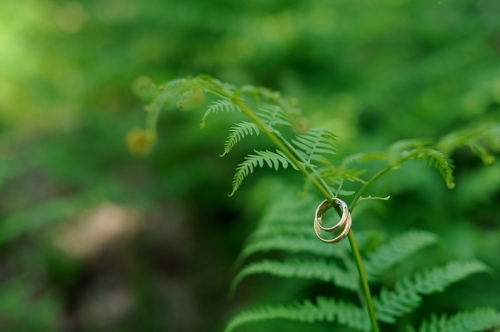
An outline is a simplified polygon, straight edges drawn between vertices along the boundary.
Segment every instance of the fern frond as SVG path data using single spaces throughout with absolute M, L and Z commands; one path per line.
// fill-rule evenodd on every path
M 273 237 L 277 236 L 281 234 L 290 235 L 303 236 L 307 236 L 311 235 L 311 226 L 309 223 L 302 225 L 295 225 L 277 224 L 265 225 L 256 229 L 248 238 L 253 241 L 257 239 L 261 239 Z
M 272 251 L 282 251 L 292 253 L 305 253 L 318 256 L 327 257 L 336 257 L 340 258 L 348 249 L 348 243 L 342 242 L 335 246 L 326 246 L 322 243 L 318 241 L 316 237 L 310 232 L 310 236 L 306 237 L 286 234 L 279 234 L 271 238 L 264 238 L 255 240 L 246 245 L 240 253 L 237 262 L 241 262 L 251 255 L 258 253 L 266 253 Z
M 430 142 L 422 140 L 415 139 L 409 140 L 401 140 L 394 143 L 388 148 L 387 153 L 387 161 L 392 165 L 396 165 L 400 163 L 401 159 L 404 159 L 405 157 L 416 149 L 421 149 Z
M 310 221 L 314 211 L 314 207 L 317 203 L 318 199 L 312 196 L 308 196 L 300 200 L 292 190 L 287 190 L 267 207 L 254 232 L 249 237 L 249 242 L 268 237 L 274 237 L 281 234 L 296 235 L 300 235 L 308 237 L 312 237 Z
M 230 100 L 228 99 L 219 99 L 221 100 L 214 101 L 207 109 L 207 110 L 204 115 L 200 124 L 200 128 L 204 128 L 206 124 L 206 118 L 211 114 L 217 114 L 220 112 L 233 112 L 237 111 L 241 112 L 242 110 Z
M 266 104 L 259 107 L 258 108 L 260 112 L 257 112 L 257 115 L 261 121 L 271 129 L 275 129 L 275 125 L 291 126 L 292 125 L 287 115 L 283 109 L 279 106 Z
M 366 197 L 361 196 L 358 200 L 358 202 L 366 200 L 382 200 L 386 201 L 390 199 L 390 196 L 382 197 L 373 197 L 370 195 Z
M 474 261 L 468 262 L 452 262 L 443 267 L 430 269 L 424 271 L 416 274 L 413 280 L 407 277 L 404 277 L 396 282 L 395 291 L 389 291 L 385 288 L 381 290 L 380 298 L 374 298 L 374 305 L 377 316 L 379 320 L 387 323 L 394 323 L 396 318 L 412 311 L 419 306 L 423 295 L 426 295 L 442 291 L 451 284 L 459 281 L 472 274 L 486 271 L 487 267 L 482 263 Z
M 278 170 L 281 163 L 282 168 L 287 168 L 290 164 L 296 171 L 297 168 L 288 158 L 283 152 L 277 150 L 277 152 L 265 151 L 256 151 L 255 149 L 256 155 L 249 155 L 246 157 L 244 162 L 238 165 L 236 174 L 234 175 L 233 182 L 233 190 L 230 196 L 234 194 L 239 187 L 246 176 L 253 172 L 254 168 L 258 166 L 262 168 L 266 164 L 271 168 Z
M 339 168 L 342 169 L 346 169 L 350 167 L 350 166 L 354 164 L 361 163 L 366 154 L 367 153 L 355 153 L 357 154 L 350 155 L 344 158 L 341 163 Z
M 296 303 L 288 305 L 264 306 L 244 311 L 238 314 L 230 320 L 224 332 L 230 332 L 239 326 L 249 323 L 281 319 L 307 323 L 324 322 L 336 323 L 358 330 L 366 332 L 370 330 L 370 324 L 363 309 L 353 304 L 335 300 L 330 298 L 318 297 L 315 304 L 307 300 L 301 303 Z
M 438 237 L 434 234 L 426 231 L 411 230 L 392 238 L 388 243 L 381 245 L 368 255 L 366 260 L 364 263 L 366 275 L 371 279 L 375 279 L 392 267 L 396 264 L 403 261 L 409 256 L 425 247 L 435 243 L 438 241 Z
M 424 321 L 419 328 L 417 332 L 466 332 L 483 331 L 497 329 L 500 327 L 500 312 L 493 308 L 489 307 L 479 308 L 473 310 L 460 312 L 452 316 L 448 317 L 445 315 L 438 317 L 435 315 L 431 316 L 430 321 Z
M 355 291 L 357 287 L 356 281 L 343 269 L 335 263 L 317 259 L 313 260 L 305 260 L 291 259 L 286 261 L 264 260 L 252 263 L 241 270 L 234 279 L 231 285 L 231 292 L 233 293 L 238 285 L 245 277 L 256 274 L 268 274 L 279 277 L 288 278 L 311 279 L 319 280 L 325 282 L 331 282 L 340 287 Z
M 428 148 L 420 149 L 417 158 L 419 160 L 424 160 L 428 157 L 428 166 L 434 163 L 434 166 L 439 172 L 442 176 L 446 184 L 449 189 L 453 189 L 455 185 L 453 175 L 453 165 L 449 159 L 441 152 L 433 149 Z
M 241 140 L 247 135 L 253 135 L 254 132 L 257 135 L 259 135 L 260 131 L 258 127 L 255 123 L 247 122 L 240 122 L 230 129 L 230 133 L 225 143 L 224 152 L 221 157 L 229 153 L 232 148 Z
M 356 182 L 365 183 L 364 181 L 359 178 L 359 177 L 366 172 L 363 170 L 350 169 L 344 168 L 340 168 L 333 166 L 329 166 L 319 170 L 319 173 L 322 178 L 328 181 L 334 182 L 336 180 L 340 179 L 344 179 L 352 182 Z
M 450 153 L 457 148 L 468 145 L 472 152 L 476 154 L 486 165 L 491 165 L 494 161 L 494 156 L 487 150 L 486 146 L 494 150 L 500 149 L 500 124 L 492 124 L 475 128 L 463 130 L 451 133 L 442 138 L 437 145 L 439 150 L 441 150 L 449 154 Z
M 494 163 L 495 159 L 495 157 L 488 152 L 484 145 L 479 142 L 469 142 L 469 146 L 472 152 L 476 154 L 483 162 L 486 165 L 490 165 Z
M 334 143 L 337 137 L 330 131 L 324 128 L 311 128 L 306 135 L 300 135 L 296 136 L 296 140 L 292 140 L 292 143 L 297 146 L 300 150 L 297 150 L 303 159 L 304 159 L 307 166 L 312 166 L 312 161 L 316 161 L 330 166 L 330 162 L 322 155 L 329 154 L 336 154 L 336 148 Z
M 375 153 L 359 153 L 345 157 L 341 163 L 340 165 L 340 169 L 346 169 L 350 168 L 351 165 L 364 163 L 372 161 L 387 161 L 387 153 L 385 152 L 379 152 Z

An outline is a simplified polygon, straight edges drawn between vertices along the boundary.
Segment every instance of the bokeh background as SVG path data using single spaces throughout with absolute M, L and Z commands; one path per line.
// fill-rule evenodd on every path
M 231 314 L 253 301 L 274 298 L 277 288 L 258 285 L 229 301 L 227 296 L 235 259 L 245 239 L 254 226 L 269 192 L 279 196 L 278 183 L 301 180 L 288 173 L 261 170 L 246 180 L 236 195 L 229 199 L 233 170 L 249 151 L 270 146 L 262 139 L 247 139 L 227 157 L 219 158 L 232 116 L 211 116 L 205 130 L 198 127 L 202 112 L 165 112 L 159 122 L 159 142 L 149 157 L 137 158 L 128 154 L 124 142 L 128 130 L 144 125 L 146 102 L 133 94 L 133 80 L 146 75 L 159 84 L 171 79 L 203 73 L 237 85 L 254 84 L 280 91 L 287 97 L 296 97 L 313 126 L 326 126 L 338 135 L 339 158 L 354 152 L 380 150 L 396 140 L 410 138 L 437 138 L 460 128 L 500 122 L 500 2 L 496 0 L 355 0 L 265 0 L 243 1 L 215 0 L 84 0 L 80 1 L 22 0 L 0 2 L 0 330 L 8 332 L 41 331 L 220 331 Z M 417 258 L 423 260 L 479 258 L 500 272 L 500 163 L 485 167 L 466 147 L 453 153 L 456 167 L 456 189 L 448 191 L 437 172 L 415 162 L 384 179 L 371 193 L 381 196 L 392 195 L 388 202 L 369 203 L 358 213 L 355 229 L 375 229 L 389 235 L 412 227 L 436 231 L 443 240 L 439 252 Z M 465 306 L 490 305 L 500 308 L 500 283 L 496 276 L 472 278 L 435 303 L 453 303 L 466 299 Z M 295 324 L 287 330 L 309 328 Z

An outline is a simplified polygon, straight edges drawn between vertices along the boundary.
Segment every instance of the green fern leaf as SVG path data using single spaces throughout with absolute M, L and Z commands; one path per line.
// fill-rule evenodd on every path
M 324 128 L 314 128 L 309 130 L 306 135 L 300 135 L 296 137 L 296 140 L 291 141 L 301 150 L 297 150 L 305 162 L 306 166 L 312 166 L 312 162 L 315 161 L 319 162 L 323 164 L 330 165 L 330 162 L 322 155 L 327 154 L 336 154 L 336 150 L 334 142 L 336 140 L 336 136 L 330 131 Z
M 442 152 L 428 148 L 424 148 L 426 149 L 421 149 L 417 157 L 418 160 L 424 160 L 428 157 L 428 167 L 434 162 L 434 167 L 439 171 L 445 181 L 446 184 L 449 189 L 453 189 L 455 185 L 453 175 L 453 166 L 451 162 L 446 157 Z
M 300 225 L 294 226 L 296 225 L 276 224 L 276 225 L 272 224 L 270 225 L 266 225 L 257 229 L 250 235 L 249 239 L 252 240 L 258 239 L 271 238 L 280 235 L 286 235 L 299 236 L 306 237 L 311 235 L 311 225 L 309 224 Z
M 255 231 L 249 236 L 249 241 L 253 241 L 270 237 L 274 237 L 281 234 L 296 235 L 300 235 L 308 237 L 312 237 L 310 221 L 311 217 L 314 213 L 314 209 L 319 199 L 308 196 L 303 199 L 299 199 L 292 189 L 275 199 L 265 211 L 257 226 Z
M 472 128 L 451 133 L 442 138 L 437 145 L 439 150 L 446 152 L 448 154 L 457 148 L 464 146 L 469 146 L 472 152 L 476 154 L 486 165 L 491 165 L 494 161 L 494 157 L 487 149 L 485 145 L 491 149 L 499 151 L 500 147 L 500 124 L 492 124 L 490 125 L 485 125 L 478 128 Z
M 249 122 L 240 122 L 230 129 L 230 134 L 227 139 L 225 143 L 224 152 L 221 157 L 229 153 L 232 148 L 241 140 L 247 135 L 253 135 L 254 132 L 258 136 L 260 132 L 259 128 L 256 124 Z
M 207 110 L 202 119 L 200 126 L 200 128 L 204 128 L 206 124 L 206 118 L 211 114 L 217 114 L 220 112 L 233 112 L 237 111 L 241 112 L 241 109 L 230 100 L 228 99 L 223 99 L 215 101 L 207 108 Z
M 313 279 L 320 280 L 324 282 L 331 282 L 340 287 L 355 291 L 357 288 L 356 280 L 343 269 L 336 264 L 325 260 L 302 260 L 292 259 L 281 262 L 274 260 L 264 260 L 252 263 L 241 270 L 234 279 L 231 288 L 232 294 L 240 282 L 246 277 L 251 275 L 264 273 L 279 277 L 288 278 Z
M 394 143 L 388 148 L 387 155 L 387 161 L 392 165 L 396 165 L 400 164 L 401 160 L 403 159 L 412 152 L 416 150 L 421 149 L 430 142 L 414 139 L 412 140 L 401 140 Z
M 370 195 L 366 197 L 361 196 L 358 200 L 358 202 L 366 200 L 382 200 L 386 201 L 390 199 L 390 196 L 382 197 L 373 197 Z
M 284 110 L 280 107 L 275 105 L 266 104 L 259 107 L 260 112 L 257 113 L 257 115 L 262 122 L 270 129 L 274 131 L 276 125 L 290 126 L 292 125 L 287 115 Z
M 318 241 L 311 230 L 310 236 L 306 237 L 286 234 L 279 234 L 271 238 L 263 238 L 252 241 L 243 248 L 237 260 L 237 264 L 241 263 L 245 259 L 250 256 L 257 253 L 264 253 L 272 251 L 282 251 L 292 253 L 305 253 L 318 256 L 327 257 L 336 257 L 340 258 L 349 248 L 347 242 L 342 242 L 335 246 L 326 246 L 322 243 Z
M 356 191 L 343 190 L 341 189 L 344 180 L 355 182 L 366 183 L 359 176 L 364 173 L 364 170 L 342 169 L 329 165 L 329 166 L 318 170 L 316 177 L 314 173 L 311 177 L 312 178 L 306 179 L 303 192 L 307 193 L 309 187 L 310 187 L 312 179 L 322 179 L 330 189 L 331 193 L 335 196 L 348 196 L 353 195 Z
M 483 145 L 479 142 L 471 142 L 468 144 L 472 152 L 476 154 L 483 162 L 486 165 L 490 165 L 494 163 L 495 159 L 495 157 L 489 153 Z
M 487 307 L 483 308 L 478 308 L 474 310 L 460 312 L 450 317 L 444 315 L 440 317 L 433 315 L 429 321 L 424 321 L 419 328 L 417 332 L 466 332 L 483 331 L 497 329 L 500 327 L 500 312 L 493 308 Z
M 245 177 L 246 177 L 253 172 L 254 168 L 258 166 L 262 168 L 266 164 L 271 168 L 278 170 L 281 163 L 282 168 L 287 168 L 289 164 L 296 170 L 298 170 L 296 166 L 292 163 L 284 153 L 278 150 L 277 152 L 265 151 L 256 151 L 255 149 L 256 155 L 250 155 L 246 157 L 244 162 L 238 165 L 236 174 L 233 179 L 233 190 L 230 196 L 234 194 L 241 184 Z
M 366 275 L 371 279 L 375 279 L 392 267 L 396 264 L 403 261 L 409 256 L 425 247 L 435 243 L 439 240 L 435 234 L 425 231 L 411 230 L 392 238 L 389 242 L 378 247 L 371 253 L 367 257 L 364 263 Z
M 264 306 L 244 311 L 238 314 L 230 320 L 224 332 L 230 332 L 242 325 L 254 322 L 259 322 L 280 319 L 309 323 L 322 322 L 336 322 L 354 329 L 366 332 L 370 331 L 370 324 L 366 315 L 363 309 L 353 304 L 322 297 L 318 297 L 315 305 L 307 300 L 302 303 L 296 303 L 288 305 Z
M 388 323 L 394 323 L 396 318 L 412 311 L 420 305 L 422 295 L 426 295 L 442 291 L 451 284 L 459 281 L 472 274 L 486 271 L 487 267 L 482 263 L 475 261 L 469 262 L 452 262 L 443 267 L 430 269 L 417 273 L 413 280 L 407 277 L 405 277 L 396 282 L 395 291 L 389 291 L 383 288 L 379 297 L 374 299 L 374 305 L 377 317 L 381 321 Z
M 350 155 L 344 158 L 341 163 L 339 169 L 347 169 L 354 164 L 357 164 L 365 162 L 365 159 L 368 154 L 366 153 L 355 153 L 357 154 Z M 385 159 L 385 154 L 384 157 Z

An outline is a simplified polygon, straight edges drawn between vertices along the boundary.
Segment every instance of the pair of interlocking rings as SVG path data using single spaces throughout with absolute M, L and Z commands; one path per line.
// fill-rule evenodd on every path
M 335 205 L 333 205 L 327 200 L 323 201 L 318 207 L 316 211 L 314 223 L 314 229 L 317 236 L 321 241 L 328 243 L 335 243 L 339 242 L 345 238 L 348 234 L 351 228 L 352 224 L 352 219 L 347 204 L 343 201 L 333 196 L 332 200 Z M 327 227 L 323 226 L 322 219 L 323 216 L 326 211 L 333 207 L 342 214 L 340 221 L 335 225 L 331 227 Z M 343 228 L 342 232 L 336 237 L 332 239 L 326 239 L 321 235 L 321 231 L 330 232 L 334 232 L 339 230 Z

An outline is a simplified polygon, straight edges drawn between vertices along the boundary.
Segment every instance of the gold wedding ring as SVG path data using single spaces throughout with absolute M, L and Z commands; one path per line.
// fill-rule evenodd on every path
M 335 205 L 333 206 L 326 200 L 321 203 L 318 207 L 316 211 L 314 222 L 314 229 L 317 236 L 321 241 L 328 243 L 336 243 L 344 239 L 348 234 L 351 228 L 352 224 L 352 219 L 347 204 L 343 201 L 335 197 L 331 199 Z M 340 221 L 335 225 L 331 227 L 327 227 L 323 226 L 322 222 L 322 218 L 325 212 L 332 208 L 333 207 L 342 214 Z M 328 232 L 334 232 L 342 228 L 343 228 L 342 232 L 336 237 L 332 239 L 325 239 L 321 234 L 321 230 Z

